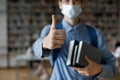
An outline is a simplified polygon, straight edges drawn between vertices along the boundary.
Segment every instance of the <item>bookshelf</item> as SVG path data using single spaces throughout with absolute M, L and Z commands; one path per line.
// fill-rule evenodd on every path
M 108 45 L 111 51 L 115 50 L 114 49 L 114 46 L 116 42 L 116 41 L 120 41 L 120 26 L 119 28 L 120 22 L 120 1 L 118 0 L 100 0 L 94 1 L 96 0 L 92 0 L 85 5 L 87 5 L 85 10 L 84 12 L 85 16 L 84 14 L 83 19 L 85 19 L 88 24 L 95 25 L 93 26 L 100 28 L 103 33 L 108 43 Z
M 46 24 L 50 24 L 51 22 L 51 16 L 53 13 L 57 15 L 57 20 L 60 21 L 62 17 L 62 15 L 61 15 L 58 7 L 56 1 L 58 0 L 8 0 L 8 7 L 7 5 L 8 11 L 8 53 L 11 54 L 11 53 L 24 54 L 26 50 L 32 43 L 37 37 L 38 39 L 41 30 Z M 119 0 L 91 0 L 86 2 L 86 6 L 83 10 L 83 15 L 82 13 L 81 18 L 88 24 L 93 25 L 96 27 L 100 28 L 103 32 L 105 36 L 106 40 L 108 40 L 111 38 L 119 39 L 120 41 L 120 30 L 119 26 L 120 20 L 120 16 L 119 10 L 120 12 L 119 3 L 120 3 Z

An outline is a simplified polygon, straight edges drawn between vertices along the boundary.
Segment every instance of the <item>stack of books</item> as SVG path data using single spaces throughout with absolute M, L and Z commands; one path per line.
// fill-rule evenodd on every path
M 100 64 L 101 60 L 101 55 L 102 55 L 100 51 L 96 48 L 89 44 L 83 41 L 80 41 L 72 40 L 70 43 L 68 55 L 67 61 L 67 65 L 74 67 L 85 67 L 89 64 L 88 63 L 85 59 L 85 55 L 86 56 L 92 60 L 93 61 L 99 64 Z

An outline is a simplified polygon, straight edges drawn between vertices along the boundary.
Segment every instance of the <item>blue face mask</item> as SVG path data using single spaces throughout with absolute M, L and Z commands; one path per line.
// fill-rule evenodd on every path
M 82 9 L 80 5 L 62 5 L 62 8 L 61 13 L 65 16 L 70 17 L 68 18 L 74 19 L 79 16 L 82 12 Z

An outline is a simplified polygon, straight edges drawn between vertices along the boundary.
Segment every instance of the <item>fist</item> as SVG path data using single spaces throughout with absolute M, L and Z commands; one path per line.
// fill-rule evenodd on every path
M 44 38 L 43 43 L 43 48 L 50 49 L 51 50 L 59 48 L 61 48 L 64 43 L 65 39 L 65 32 L 66 31 L 62 30 L 58 29 L 60 30 L 56 29 L 57 19 L 56 21 L 56 16 L 54 15 L 52 15 L 52 22 L 49 34 Z

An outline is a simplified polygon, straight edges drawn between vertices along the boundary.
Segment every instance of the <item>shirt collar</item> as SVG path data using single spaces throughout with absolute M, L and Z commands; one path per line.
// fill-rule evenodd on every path
M 65 30 L 68 32 L 72 30 L 81 30 L 78 28 L 82 28 L 83 26 L 84 25 L 80 22 L 76 25 L 74 27 L 72 26 L 67 22 L 63 19 L 62 22 L 62 24 Z

